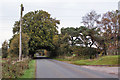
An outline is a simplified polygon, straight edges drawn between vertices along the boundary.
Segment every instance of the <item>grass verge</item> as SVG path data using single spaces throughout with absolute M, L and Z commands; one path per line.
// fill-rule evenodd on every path
M 71 61 L 73 60 L 62 58 L 52 58 L 59 61 Z
M 36 62 L 35 60 L 31 60 L 29 64 L 29 69 L 28 69 L 24 71 L 24 75 L 23 75 L 19 78 L 35 78 L 35 74 Z
M 120 55 L 113 55 L 111 56 L 106 56 L 100 57 L 96 59 L 92 59 L 80 60 L 73 60 L 61 59 L 57 59 L 55 60 L 64 61 L 70 61 L 70 63 L 78 65 L 102 65 L 115 66 L 113 65 L 118 66 L 118 57 L 120 57 Z M 120 65 L 120 64 L 119 63 L 119 65 Z

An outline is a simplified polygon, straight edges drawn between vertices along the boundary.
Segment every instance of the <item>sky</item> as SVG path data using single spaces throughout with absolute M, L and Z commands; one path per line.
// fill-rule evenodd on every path
M 23 4 L 24 8 L 24 10 L 23 15 L 31 11 L 39 10 L 43 10 L 48 12 L 51 16 L 53 18 L 57 18 L 55 19 L 60 20 L 60 25 L 57 26 L 59 27 L 58 29 L 60 32 L 60 28 L 65 27 L 78 27 L 82 25 L 82 17 L 84 16 L 91 11 L 94 10 L 99 14 L 102 14 L 107 12 L 108 11 L 117 10 L 118 8 L 118 4 L 119 0 L 0 0 L 0 48 L 5 39 L 6 40 L 10 41 L 8 40 L 13 37 L 12 29 L 14 26 L 15 21 L 18 21 L 20 18 L 20 5 Z

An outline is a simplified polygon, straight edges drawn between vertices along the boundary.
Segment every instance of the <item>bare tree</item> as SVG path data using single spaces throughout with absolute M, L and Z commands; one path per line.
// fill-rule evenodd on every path
M 88 13 L 83 17 L 82 18 L 82 22 L 85 26 L 89 28 L 89 29 L 97 27 L 97 23 L 99 23 L 99 19 L 101 15 L 98 15 L 94 10 L 92 11 L 89 13 Z

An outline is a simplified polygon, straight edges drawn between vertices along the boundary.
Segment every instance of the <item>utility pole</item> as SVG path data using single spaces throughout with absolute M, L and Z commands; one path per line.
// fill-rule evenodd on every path
M 20 33 L 19 44 L 19 62 L 22 58 L 22 28 L 21 30 L 22 26 L 22 13 L 24 10 L 23 4 L 21 4 L 21 8 L 20 21 L 20 30 L 19 35 Z

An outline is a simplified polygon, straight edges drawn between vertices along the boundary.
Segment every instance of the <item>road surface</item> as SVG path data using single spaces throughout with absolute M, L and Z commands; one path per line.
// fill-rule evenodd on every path
M 51 59 L 36 59 L 37 63 L 36 61 L 37 65 L 36 63 L 36 78 L 118 78 L 118 76 L 116 75 L 104 73 L 96 71 L 81 67 L 81 66 L 70 64 L 55 60 Z

